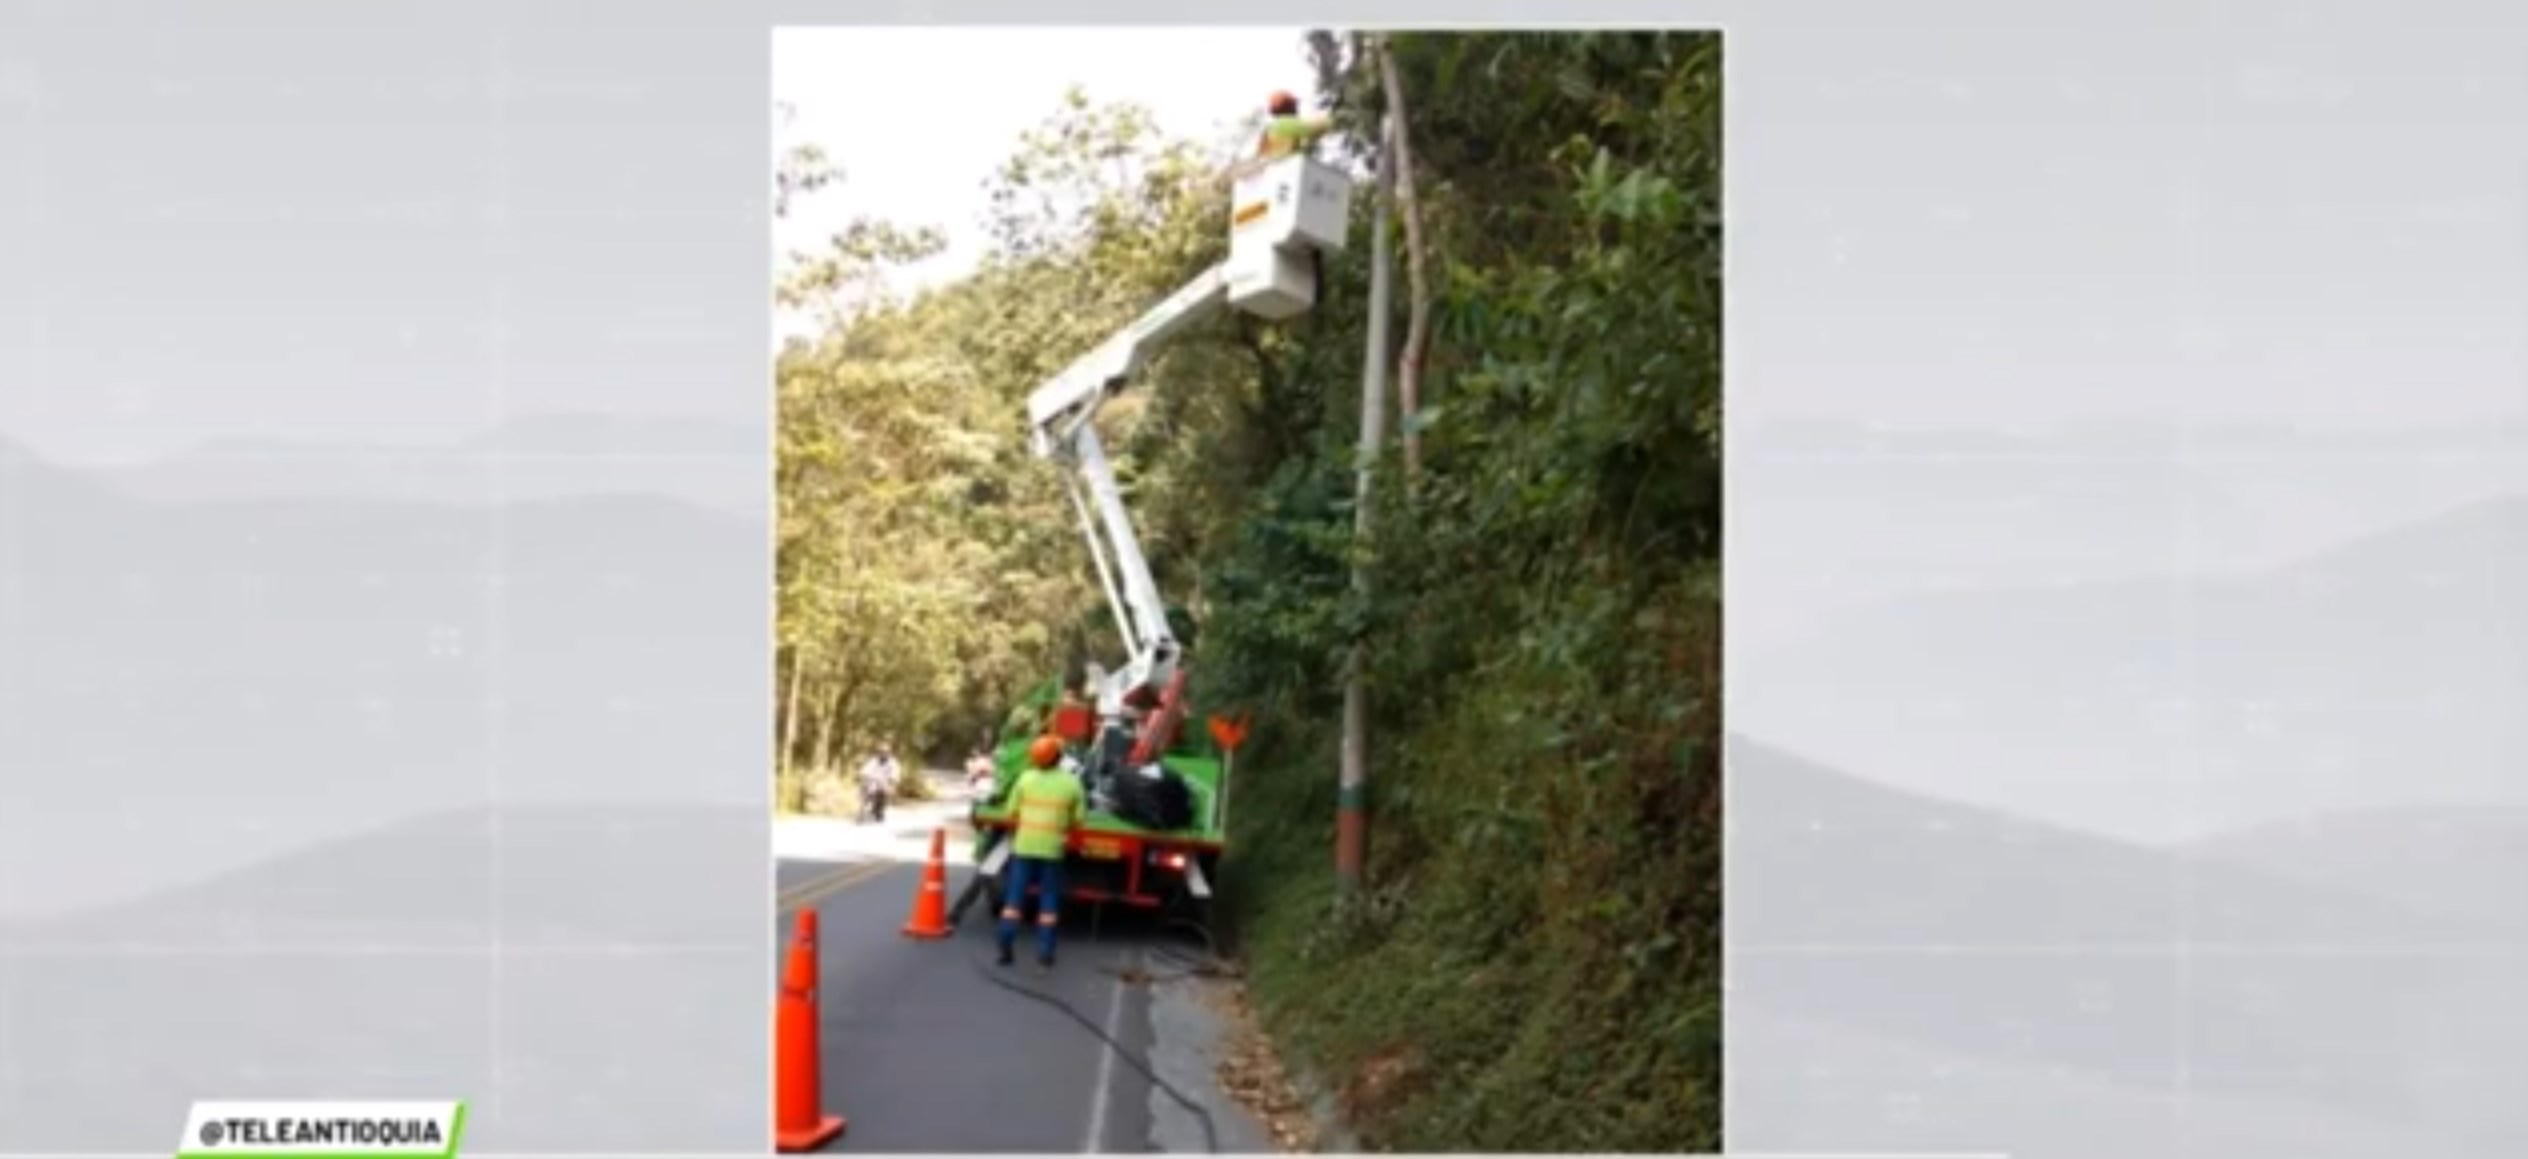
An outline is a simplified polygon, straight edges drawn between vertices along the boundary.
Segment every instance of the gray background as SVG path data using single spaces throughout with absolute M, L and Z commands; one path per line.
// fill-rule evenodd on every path
M 1749 16 L 1733 39 L 1730 657 L 1728 1138 L 1745 1150 L 1990 1149 L 2049 1159 L 2516 1156 L 2527 1148 L 2528 755 L 2528 70 L 2517 17 L 2492 4 L 2203 3 L 1847 6 L 1795 33 Z
M 2528 668 L 2516 593 L 2528 589 L 2528 155 L 2518 19 L 2496 4 L 1985 3 L 1562 6 L 1555 15 L 1729 25 L 1733 82 L 1731 1145 L 1742 1150 L 2005 1150 L 2025 1156 L 2508 1155 L 2523 1140 L 2522 706 Z M 732 5 L 148 5 L 66 0 L 0 8 L 0 1087 L 0 1152 L 163 1151 L 190 1097 L 409 1095 L 474 1099 L 473 1150 L 752 1151 L 764 1143 L 767 691 L 767 27 L 826 13 Z M 1400 20 L 1510 19 L 1508 5 L 1386 5 Z M 1361 21 L 1361 5 L 1292 4 L 1275 20 Z M 903 4 L 856 15 L 923 20 L 951 9 Z
M 763 1151 L 768 1127 L 769 655 L 766 30 L 761 20 L 519 6 L 81 3 L 0 7 L 0 1152 L 168 1152 L 192 1097 L 451 1097 L 472 1101 L 468 1151 Z

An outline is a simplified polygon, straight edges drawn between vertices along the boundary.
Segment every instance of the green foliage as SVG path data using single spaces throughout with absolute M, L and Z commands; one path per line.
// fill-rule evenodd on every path
M 1400 35 L 1390 39 L 1407 90 L 1425 224 L 1437 253 L 1424 413 L 1413 417 L 1427 468 L 1409 488 L 1383 463 L 1368 598 L 1349 589 L 1349 431 L 1330 431 L 1258 490 L 1238 535 L 1216 564 L 1202 691 L 1210 701 L 1264 706 L 1240 780 L 1230 892 L 1268 1013 L 1287 1039 L 1337 1079 L 1401 1064 L 1405 1076 L 1355 1111 L 1372 1144 L 1412 1150 L 1717 1150 L 1719 1105 L 1718 604 L 1720 401 L 1719 60 L 1708 35 L 1586 34 Z M 1366 642 L 1372 702 L 1372 896 L 1327 924 L 1336 710 L 1346 645 Z M 1272 371 L 1332 382 L 1361 340 L 1356 309 Z M 1357 129 L 1381 102 L 1368 69 L 1336 72 L 1336 99 Z
M 1356 543 L 1354 479 L 1368 246 L 1329 262 L 1321 309 L 1289 324 L 1220 318 L 1177 341 L 1103 420 L 1163 590 L 1185 599 L 1198 705 L 1251 712 L 1256 728 L 1236 757 L 1231 857 L 1218 884 L 1268 1019 L 1296 1062 L 1355 1092 L 1354 1124 L 1374 1147 L 1452 1151 L 1717 1150 L 1719 1139 L 1720 60 L 1715 35 L 1594 33 L 1400 34 L 1387 38 L 1407 92 L 1433 289 L 1423 414 L 1396 417 L 1422 440 L 1418 479 L 1378 462 L 1372 537 Z M 788 764 L 820 767 L 880 736 L 913 745 L 1028 736 L 1056 689 L 1045 677 L 1118 652 L 1067 502 L 1021 443 L 1020 399 L 1224 251 L 1225 185 L 1192 144 L 1161 139 L 1146 114 L 1074 96 L 1024 142 L 994 183 L 992 252 L 972 276 L 907 301 L 887 297 L 878 274 L 927 252 L 924 232 L 868 222 L 792 268 L 791 299 L 835 303 L 833 328 L 781 356 L 781 627 Z M 1372 891 L 1329 921 L 1335 756 L 1343 675 L 1357 645 L 1371 693 Z M 1342 36 L 1315 35 L 1326 98 L 1353 142 L 1382 104 L 1376 75 Z
M 1058 666 L 1070 668 L 1105 626 L 1071 512 L 1052 476 L 1024 450 L 1020 403 L 1026 392 L 1218 253 L 1214 182 L 1187 146 L 1157 139 L 1145 113 L 1073 100 L 1034 132 L 994 183 L 996 251 L 974 277 L 908 300 L 884 293 L 886 275 L 938 252 L 936 231 L 855 221 L 818 253 L 794 255 L 776 295 L 788 306 L 824 306 L 835 322 L 816 341 L 794 343 L 778 357 L 780 531 L 777 552 L 785 765 L 827 768 L 882 736 L 956 753 L 1004 723 L 1009 700 Z M 1222 369 L 1198 336 L 1159 361 L 1149 399 L 1111 409 L 1117 460 L 1161 528 L 1199 525 L 1169 511 L 1171 445 L 1141 430 L 1191 409 L 1169 385 L 1195 373 L 1220 383 Z M 1185 579 L 1193 555 L 1166 536 L 1153 536 L 1167 582 Z M 781 188 L 810 188 L 806 179 L 785 178 Z
M 907 764 L 896 779 L 893 790 L 896 800 L 904 802 L 921 802 L 935 800 L 938 795 L 930 777 L 917 767 Z

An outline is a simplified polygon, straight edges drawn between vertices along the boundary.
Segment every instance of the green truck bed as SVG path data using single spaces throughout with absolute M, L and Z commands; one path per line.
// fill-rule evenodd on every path
M 1090 811 L 1083 828 L 1094 832 L 1120 834 L 1148 840 L 1193 842 L 1218 845 L 1224 837 L 1217 826 L 1221 763 L 1218 758 L 1198 748 L 1184 746 L 1162 758 L 1162 766 L 1186 779 L 1193 798 L 1195 825 L 1175 830 L 1152 830 L 1103 811 Z M 995 755 L 996 785 L 993 798 L 1005 798 L 1008 786 L 1027 768 L 1028 737 L 1005 741 Z M 974 816 L 978 822 L 1007 822 L 1012 811 L 1004 799 L 1000 805 L 977 805 Z
M 1101 905 L 1112 902 L 1148 910 L 1174 910 L 1199 923 L 1209 910 L 1210 884 L 1223 854 L 1224 758 L 1206 731 L 1182 729 L 1174 749 L 1161 758 L 1162 765 L 1186 781 L 1196 823 L 1176 830 L 1153 830 L 1104 811 L 1091 811 L 1065 858 L 1064 898 L 1071 902 Z M 952 925 L 983 897 L 998 887 L 991 854 L 1001 835 L 1014 825 L 1013 810 L 1005 801 L 1009 788 L 1028 767 L 1027 750 L 1045 727 L 1059 687 L 1049 681 L 1014 710 L 993 756 L 996 783 L 985 799 L 1004 801 L 996 805 L 977 804 L 972 812 L 977 870 L 950 911 Z

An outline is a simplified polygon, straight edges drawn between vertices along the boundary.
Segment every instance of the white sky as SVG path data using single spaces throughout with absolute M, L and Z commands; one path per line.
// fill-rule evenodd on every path
M 795 118 L 777 129 L 778 146 L 817 143 L 847 172 L 844 182 L 809 199 L 776 227 L 777 250 L 812 249 L 850 217 L 864 215 L 946 231 L 950 246 L 943 258 L 909 274 L 910 285 L 933 285 L 971 270 L 982 249 L 983 182 L 1010 153 L 1020 134 L 1055 112 L 1065 89 L 1081 85 L 1093 102 L 1130 101 L 1148 107 L 1166 132 L 1209 140 L 1217 130 L 1259 110 L 1270 92 L 1283 88 L 1307 98 L 1313 87 L 1300 29 L 996 29 L 797 28 L 776 30 L 773 48 L 774 99 L 795 108 Z

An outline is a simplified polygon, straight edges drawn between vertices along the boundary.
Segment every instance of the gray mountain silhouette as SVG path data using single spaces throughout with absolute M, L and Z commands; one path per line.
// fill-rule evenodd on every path
M 13 1148 L 63 1151 L 135 1134 L 135 1106 L 177 1107 L 211 1089 L 240 1098 L 399 1098 L 468 1096 L 482 1113 L 476 1139 L 529 1149 L 597 1145 L 626 1154 L 655 1145 L 655 1128 L 626 1123 L 619 1107 L 668 1099 L 684 1108 L 679 1129 L 705 1137 L 760 1125 L 765 1084 L 729 1081 L 762 1056 L 767 950 L 764 907 L 729 902 L 767 891 L 765 810 L 721 807 L 535 809 L 514 807 L 439 813 L 375 828 L 124 904 L 38 921 L 0 922 L 11 1049 L 47 1061 L 0 1086 L 0 1114 Z M 643 1065 L 636 1073 L 615 1065 L 624 1034 L 638 1034 Z M 149 1052 L 178 1027 L 192 1050 Z M 503 1121 L 500 1107 L 530 1102 L 538 1113 Z M 623 995 L 643 995 L 639 1010 L 624 1010 Z
M 1915 646 L 1970 620 L 1975 633 L 2041 639 L 2054 651 L 2042 668 L 2022 665 L 2014 651 L 1950 649 L 1938 665 L 2064 691 L 2095 690 L 2101 677 L 2118 686 L 2163 688 L 2209 683 L 2217 690 L 2347 690 L 2359 687 L 2365 675 L 2340 660 L 2354 656 L 2373 666 L 2376 647 L 2434 677 L 2449 675 L 2452 661 L 2467 675 L 2528 676 L 2528 619 L 2511 611 L 2516 593 L 2528 589 L 2528 499 L 2513 498 L 2472 504 L 2418 524 L 2391 529 L 2281 567 L 2240 575 L 2145 578 L 2047 588 L 1966 592 L 1920 597 L 1877 612 L 1848 617 L 1834 632 L 1861 653 Z
M 2137 836 L 2172 839 L 2302 815 L 2397 805 L 2528 804 L 2516 757 L 2528 740 L 2528 617 L 2515 593 L 2528 590 L 2528 498 L 2478 502 L 2279 566 L 2240 574 L 2153 578 L 1919 596 L 1854 612 L 1821 624 L 1803 640 L 1742 655 L 1738 687 L 1761 689 L 1732 703 L 1742 725 L 1913 787 Z M 1902 737 L 1875 752 L 1837 748 L 1839 738 Z
M 658 500 L 607 498 L 478 511 L 373 503 L 269 502 L 176 513 L 95 507 L 91 517 L 20 529 L 13 547 L 43 563 L 16 571 L 6 632 L 14 706 L 37 736 L 79 737 L 48 756 L 99 772 L 172 753 L 164 742 L 180 735 L 191 752 L 222 746 L 237 770 L 223 771 L 216 792 L 283 791 L 292 769 L 319 783 L 343 777 L 342 760 L 475 759 L 493 742 L 526 761 L 562 759 L 568 748 L 518 747 L 643 727 L 642 714 L 690 697 L 692 667 L 725 664 L 732 673 L 763 650 L 760 608 L 731 598 L 733 575 L 765 570 L 763 537 L 741 523 Z M 492 737 L 483 720 L 487 701 L 508 722 Z M 258 770 L 271 780 L 250 790 L 236 782 Z M 691 786 L 689 772 L 657 787 Z M 670 546 L 683 549 L 681 563 L 661 558 Z
M 2389 902 L 2412 913 L 2437 915 L 2510 947 L 2528 948 L 2528 898 L 2513 883 L 2528 881 L 2528 808 L 2423 808 L 2331 813 L 2252 827 L 2186 842 L 2180 852 L 2205 862 L 2235 865 L 2345 893 Z
M 354 446 L 243 439 L 220 440 L 106 473 L 115 485 L 142 499 L 188 503 L 311 497 L 482 505 L 496 501 L 551 501 L 594 495 L 653 495 L 733 514 L 752 515 L 765 505 L 770 483 L 762 470 L 770 433 L 722 421 L 602 414 L 524 416 L 474 438 L 448 443 Z
M 175 506 L 134 502 L 75 474 L 11 455 L 0 515 L 0 765 L 0 816 L 20 825 L 50 809 L 116 816 L 186 808 L 275 819 L 266 829 L 285 830 L 294 810 L 335 819 L 371 807 L 395 815 L 504 800 L 691 801 L 698 768 L 728 769 L 723 803 L 760 801 L 754 731 L 762 691 L 734 680 L 766 669 L 763 595 L 770 582 L 765 525 L 654 497 L 598 497 L 470 508 L 354 500 L 284 499 Z M 695 699 L 695 671 L 733 674 L 726 696 Z M 717 714 L 745 734 L 695 726 Z
M 2492 1062 L 2482 1043 L 2446 1033 L 2492 997 L 2489 968 L 2516 955 L 2478 923 L 2236 865 L 2113 840 L 1885 787 L 1736 735 L 1730 741 L 1732 1004 L 1751 1019 L 1819 1028 L 1820 1065 L 1831 1067 L 1833 1043 L 1906 1043 L 1934 1068 L 1972 1063 L 2002 1074 L 2080 1079 L 2094 1093 L 2070 1095 L 2066 1108 L 2100 1105 L 2099 1088 L 2258 1111 L 2275 1122 L 2352 1115 L 2390 1130 L 2427 1127 L 2455 1140 L 2494 1139 L 2523 1125 L 2510 1099 L 2443 1081 L 2447 1070 Z M 2011 1139 L 1945 1137 L 1914 1144 L 2026 1150 Z M 1924 1090 L 1932 1075 L 1882 1075 L 1888 1091 Z M 2528 1078 L 2528 1067 L 2510 1063 L 2502 1081 Z M 1865 1141 L 1818 1139 L 1798 1144 L 1843 1147 Z
M 2364 428 L 2356 430 L 2316 430 L 2290 425 L 2243 423 L 2179 423 L 2137 418 L 2120 421 L 2089 421 L 2023 431 L 1884 426 L 1823 419 L 1750 419 L 1734 445 L 1756 455 L 1779 453 L 1817 455 L 1885 454 L 1934 457 L 2094 455 L 2163 458 L 2174 456 L 2241 455 L 2319 460 L 2347 455 L 2513 454 L 2528 448 L 2528 419 L 2510 419 L 2458 427 Z
M 763 1056 L 764 906 L 728 902 L 768 894 L 764 700 L 769 552 L 765 522 L 642 493 L 475 505 L 311 496 L 162 504 L 0 445 L 0 916 L 0 999 L 10 1060 L 0 1099 L 7 1149 L 50 1153 L 140 1135 L 135 1106 L 173 1106 L 213 1089 L 241 1097 L 474 1097 L 487 1147 L 636 1149 L 672 1145 L 606 1108 L 674 1100 L 686 1149 L 761 1130 L 761 1085 L 727 1079 Z M 536 1104 L 531 1130 L 502 1132 L 502 1101 Z M 691 1061 L 619 1068 L 632 1035 L 644 1057 Z
M 747 806 L 515 806 L 453 810 L 388 822 L 127 901 L 70 914 L 0 921 L 0 944 L 21 955 L 354 950 L 421 955 L 458 951 L 611 948 L 627 953 L 718 947 L 759 954 L 764 913 L 758 906 L 729 907 L 728 900 L 766 887 L 770 814 Z

